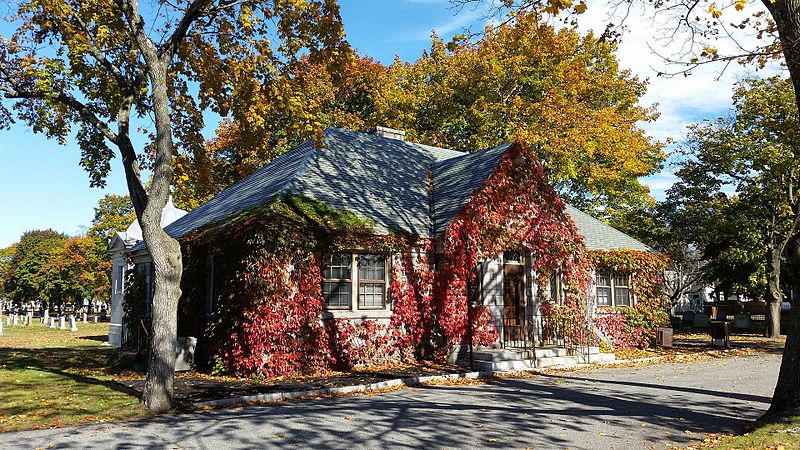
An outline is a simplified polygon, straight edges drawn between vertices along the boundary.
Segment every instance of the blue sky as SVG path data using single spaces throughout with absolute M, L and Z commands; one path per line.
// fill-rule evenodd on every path
M 62 146 L 39 135 L 35 135 L 20 123 L 8 131 L 0 131 L 0 190 L 3 194 L 0 204 L 0 248 L 14 243 L 24 230 L 50 228 L 70 234 L 77 234 L 90 223 L 97 200 L 108 192 L 122 194 L 128 192 L 118 160 L 112 161 L 112 169 L 106 189 L 90 188 L 87 173 L 79 166 L 80 150 L 73 145 Z M 465 10 L 457 13 L 446 0 L 401 0 L 393 1 L 341 0 L 341 11 L 348 39 L 358 51 L 388 63 L 398 54 L 403 60 L 415 60 L 428 45 L 432 29 L 446 39 L 468 26 L 482 26 L 480 11 Z M 646 46 L 651 27 L 634 20 L 620 50 L 621 64 L 652 83 L 644 103 L 658 103 L 663 117 L 655 124 L 648 124 L 645 128 L 658 139 L 669 137 L 679 139 L 686 124 L 700 119 L 717 117 L 728 108 L 732 84 L 742 73 L 730 71 L 719 82 L 713 69 L 701 71 L 691 77 L 679 80 L 656 79 L 654 68 L 659 62 Z M 667 171 L 645 180 L 652 186 L 654 194 L 658 199 L 673 180 Z M 587 18 L 581 28 L 602 30 L 607 19 L 598 5 Z M 10 31 L 3 24 L 0 33 L 6 35 Z M 214 129 L 206 129 L 204 134 L 211 135 Z

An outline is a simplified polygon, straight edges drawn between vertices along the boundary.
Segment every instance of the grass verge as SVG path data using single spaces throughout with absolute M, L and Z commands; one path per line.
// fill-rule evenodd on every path
M 727 450 L 735 449 L 740 450 L 762 449 L 773 450 L 800 449 L 800 416 L 795 416 L 777 421 L 761 424 L 747 433 L 740 435 L 709 435 L 705 437 L 702 443 L 688 447 L 693 450 L 704 449 Z
M 113 354 L 113 348 L 100 345 L 107 336 L 108 324 L 79 324 L 80 331 L 73 333 L 67 330 L 50 329 L 39 323 L 26 327 L 4 327 L 4 335 L 0 337 L 0 432 L 4 432 L 108 421 L 115 419 L 138 417 L 145 413 L 133 391 L 113 381 L 113 374 L 109 367 L 109 361 Z

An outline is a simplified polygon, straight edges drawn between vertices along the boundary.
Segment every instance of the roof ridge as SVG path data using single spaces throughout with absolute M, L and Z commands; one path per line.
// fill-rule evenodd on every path
M 277 197 L 285 193 L 292 193 L 292 187 L 300 176 L 308 170 L 311 165 L 312 161 L 318 157 L 321 149 L 319 149 L 310 138 L 295 148 L 299 148 L 305 145 L 310 145 L 311 147 L 303 162 L 298 167 L 290 177 L 286 181 L 283 185 L 278 188 L 274 196 Z

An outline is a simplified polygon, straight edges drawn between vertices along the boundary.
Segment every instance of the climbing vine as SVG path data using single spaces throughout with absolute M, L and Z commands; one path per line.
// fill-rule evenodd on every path
M 636 300 L 632 306 L 622 307 L 598 307 L 598 316 L 595 323 L 598 328 L 611 342 L 616 347 L 646 347 L 654 340 L 656 327 L 668 325 L 669 321 L 665 308 L 667 298 L 663 286 L 663 275 L 668 263 L 668 257 L 664 254 L 641 251 L 616 249 L 607 251 L 590 251 L 592 263 L 597 269 L 610 269 L 630 273 L 631 277 L 630 296 Z
M 562 273 L 568 295 L 563 311 L 585 329 L 585 296 L 589 281 L 589 264 L 585 246 L 573 223 L 566 213 L 564 203 L 548 182 L 541 165 L 529 149 L 521 143 L 515 143 L 502 157 L 493 174 L 471 198 L 449 226 L 444 236 L 445 261 L 440 275 L 435 282 L 435 307 L 442 334 L 450 343 L 461 343 L 467 335 L 467 285 L 474 282 L 477 275 L 474 269 L 481 259 L 495 257 L 507 249 L 525 249 L 529 251 L 533 271 L 558 271 Z M 473 344 L 489 344 L 497 340 L 497 332 L 485 307 L 473 308 Z
M 566 299 L 558 304 L 545 299 L 541 312 L 570 325 L 566 332 L 585 340 L 591 326 L 587 311 L 587 294 L 592 265 L 625 263 L 623 256 L 589 254 L 557 193 L 550 186 L 540 164 L 530 150 L 518 142 L 506 150 L 486 182 L 471 196 L 437 241 L 395 232 L 379 236 L 370 222 L 317 201 L 297 196 L 284 197 L 225 222 L 196 231 L 182 240 L 186 267 L 182 284 L 179 333 L 200 337 L 196 358 L 208 369 L 251 376 L 271 376 L 303 374 L 399 360 L 440 357 L 472 336 L 472 344 L 492 344 L 499 337 L 490 312 L 478 301 L 468 307 L 468 293 L 477 283 L 479 261 L 497 256 L 507 249 L 528 250 L 533 272 L 559 275 Z M 323 310 L 321 252 L 345 251 L 349 248 L 390 255 L 389 299 L 392 312 L 379 319 L 353 319 L 338 317 Z M 637 295 L 648 298 L 655 285 L 646 277 L 636 282 Z M 207 281 L 208 256 L 213 256 L 213 269 L 225 275 L 210 287 Z M 211 314 L 203 314 L 210 294 L 214 301 Z

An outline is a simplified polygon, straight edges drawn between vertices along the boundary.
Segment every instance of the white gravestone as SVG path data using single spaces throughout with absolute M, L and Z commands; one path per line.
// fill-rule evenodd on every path
M 14 313 L 12 322 L 13 326 L 17 326 L 18 324 L 18 315 Z
M 60 316 L 59 319 L 59 329 L 63 330 L 66 329 L 65 318 L 64 316 Z
M 54 329 L 56 328 L 56 320 L 54 317 L 50 317 L 49 320 L 49 328 Z
M 85 311 L 83 314 L 82 321 L 82 323 L 86 324 L 87 322 L 88 324 L 87 318 L 88 320 L 88 315 Z
M 75 317 L 74 316 L 70 316 L 70 331 L 75 332 L 79 331 L 78 330 L 78 326 L 77 328 Z
M 2 321 L 1 312 L 0 314 L 0 336 L 3 336 L 3 325 Z
M 93 321 L 95 322 L 93 323 L 98 323 L 98 317 L 99 316 L 95 315 Z
M 11 325 L 11 315 L 8 315 L 6 318 L 6 325 L 9 326 Z

